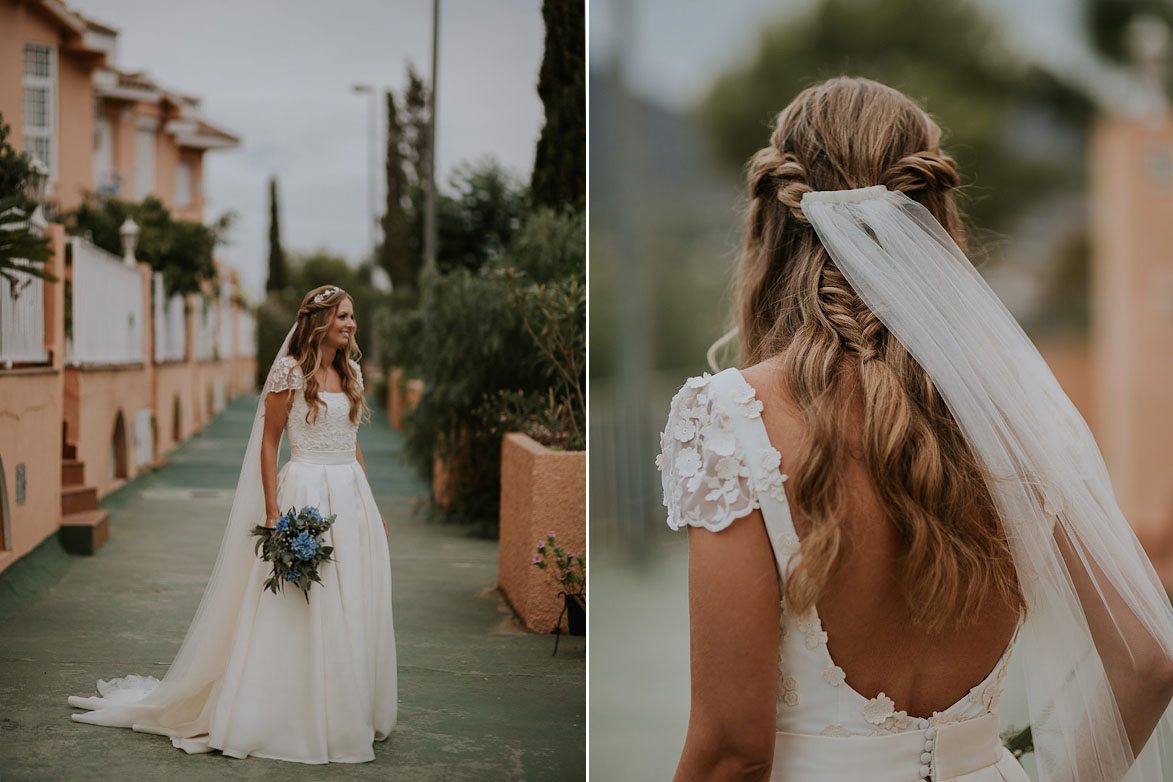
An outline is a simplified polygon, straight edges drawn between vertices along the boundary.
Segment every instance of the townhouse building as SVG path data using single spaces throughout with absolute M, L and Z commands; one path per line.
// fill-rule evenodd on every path
M 56 218 L 79 206 L 91 194 L 139 201 L 149 195 L 158 197 L 177 219 L 200 221 L 204 217 L 203 165 L 206 152 L 239 147 L 240 138 L 202 117 L 199 98 L 161 85 L 146 72 L 120 68 L 117 29 L 79 14 L 58 0 L 0 0 L 0 117 L 11 127 L 10 144 L 44 165 L 43 230 L 55 252 L 47 268 L 60 282 L 31 281 L 14 297 L 6 282 L 0 280 L 0 571 L 56 533 L 71 552 L 90 553 L 102 544 L 111 521 L 97 501 L 138 474 L 161 464 L 167 453 L 201 428 L 234 395 L 254 388 L 255 340 L 252 315 L 241 306 L 235 271 L 218 264 L 219 282 L 189 296 L 169 296 L 163 276 L 135 259 L 131 246 L 120 257 L 66 232 Z

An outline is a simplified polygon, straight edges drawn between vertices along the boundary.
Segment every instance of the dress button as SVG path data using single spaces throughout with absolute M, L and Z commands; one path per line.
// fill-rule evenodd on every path
M 932 757 L 930 753 L 927 751 L 922 753 L 920 757 L 921 764 L 927 764 L 931 761 Z
M 934 739 L 929 739 L 925 741 L 924 748 L 925 752 L 931 752 L 935 745 Z
M 926 732 L 926 737 L 929 739 L 934 739 L 938 730 L 934 727 L 930 727 Z
M 920 767 L 919 772 L 921 774 L 922 778 L 929 777 L 930 773 L 930 769 L 928 765 L 923 765 L 923 763 Z
M 920 718 L 918 721 L 918 727 L 921 729 L 925 729 L 929 727 L 929 720 L 926 718 Z

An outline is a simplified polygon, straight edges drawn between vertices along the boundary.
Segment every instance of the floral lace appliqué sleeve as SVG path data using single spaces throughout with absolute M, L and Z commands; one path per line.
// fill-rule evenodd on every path
M 365 388 L 361 368 L 357 362 L 353 360 L 348 360 L 354 372 L 357 379 L 360 390 Z
M 295 358 L 287 356 L 274 364 L 264 385 L 262 396 L 269 393 L 301 388 L 303 384 L 302 372 Z
M 655 461 L 662 474 L 663 500 L 668 510 L 667 523 L 673 530 L 688 525 L 719 531 L 759 507 L 757 494 L 729 413 L 712 398 L 711 377 L 707 374 L 689 380 L 673 399 L 666 427 L 661 437 L 662 452 Z

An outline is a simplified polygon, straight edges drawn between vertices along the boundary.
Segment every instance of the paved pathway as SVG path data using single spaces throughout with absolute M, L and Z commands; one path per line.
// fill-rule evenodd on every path
M 557 657 L 551 657 L 554 638 L 522 632 L 493 590 L 496 580 L 496 542 L 469 538 L 464 528 L 425 522 L 418 510 L 429 488 L 400 462 L 401 436 L 389 430 L 384 412 L 378 409 L 359 435 L 374 494 L 389 524 L 400 688 L 400 720 L 390 739 L 376 744 L 373 764 L 310 766 L 251 758 L 239 761 L 214 754 L 187 756 L 162 737 L 71 722 L 67 695 L 92 693 L 96 678 L 133 672 L 163 675 L 198 604 L 218 548 L 257 398 L 250 394 L 237 399 L 201 433 L 172 453 L 166 468 L 140 478 L 101 501 L 111 513 L 111 538 L 94 558 L 65 555 L 53 538 L 0 575 L 0 780 L 268 780 L 367 779 L 417 781 L 576 780 L 585 778 L 585 639 L 563 637 Z

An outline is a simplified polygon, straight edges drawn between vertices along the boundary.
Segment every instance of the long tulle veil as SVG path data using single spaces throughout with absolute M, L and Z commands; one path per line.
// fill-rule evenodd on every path
M 69 697 L 69 705 L 91 710 L 71 715 L 75 721 L 111 726 L 132 727 L 136 730 L 180 738 L 203 733 L 207 722 L 201 723 L 201 713 L 211 689 L 223 671 L 231 638 L 235 632 L 250 566 L 255 557 L 250 532 L 253 526 L 264 521 L 265 505 L 260 469 L 260 456 L 265 414 L 263 391 L 256 411 L 237 485 L 218 555 L 201 601 L 180 648 L 162 681 L 136 674 L 98 683 L 102 697 Z M 273 362 L 274 367 L 286 355 L 295 326 L 287 334 Z
M 1170 601 L 1116 501 L 1104 462 L 1090 431 L 1025 333 L 944 229 L 923 206 L 901 193 L 878 187 L 805 193 L 801 206 L 831 258 L 864 302 L 928 373 L 988 476 L 986 481 L 1008 538 L 1028 609 L 1017 650 L 1023 662 L 1039 780 L 1098 782 L 1123 779 L 1148 782 L 1173 779 L 1173 728 L 1167 708 L 1173 644 L 1173 610 Z M 1135 758 L 1128 736 L 1142 737 L 1152 730 L 1147 746 Z

